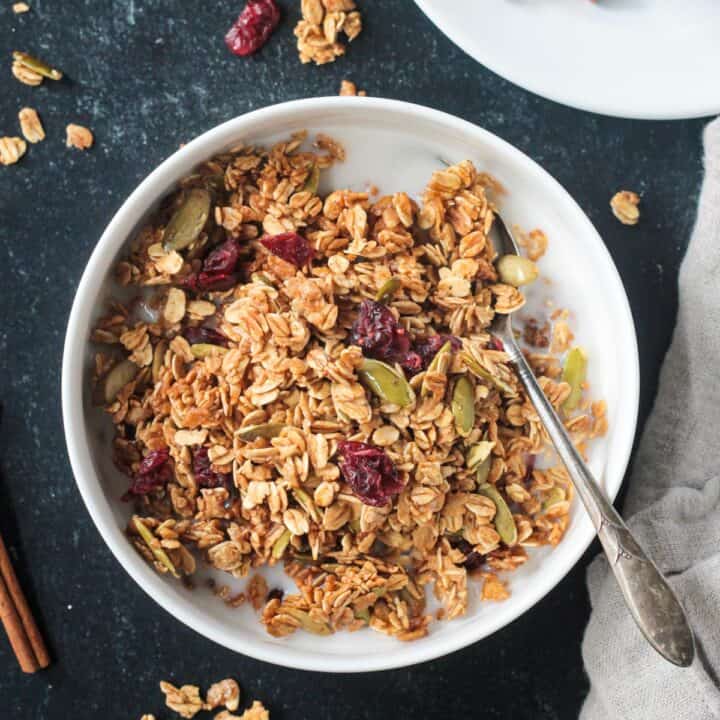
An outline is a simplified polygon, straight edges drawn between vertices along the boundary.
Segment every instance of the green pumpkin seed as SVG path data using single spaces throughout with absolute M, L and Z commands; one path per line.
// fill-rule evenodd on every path
M 479 487 L 486 483 L 492 466 L 492 456 L 488 455 L 485 459 L 478 464 L 476 468 L 476 485 Z
M 378 290 L 375 296 L 375 301 L 384 304 L 391 300 L 395 293 L 401 287 L 401 280 L 397 277 L 393 276 L 384 282 Z
M 310 516 L 315 522 L 320 522 L 320 515 L 316 507 L 314 502 L 308 493 L 299 488 L 294 488 L 292 492 L 298 502 L 302 507 Z
M 332 634 L 331 628 L 326 624 L 312 620 L 308 613 L 293 607 L 283 607 L 283 612 L 299 621 L 303 629 L 309 632 L 319 635 L 328 635 Z
M 211 195 L 206 189 L 194 188 L 186 194 L 184 199 L 167 224 L 163 236 L 163 243 L 165 250 L 183 250 L 192 244 L 200 235 L 208 219 L 212 200 Z
M 561 486 L 555 486 L 551 488 L 542 504 L 542 509 L 546 510 L 555 505 L 566 500 L 566 492 Z
M 209 343 L 197 343 L 190 346 L 191 353 L 195 359 L 202 359 L 214 355 L 227 353 L 227 348 L 217 345 Z
M 562 406 L 563 410 L 567 412 L 575 410 L 579 404 L 582 396 L 582 386 L 586 379 L 587 361 L 587 356 L 584 350 L 579 347 L 573 347 L 567 354 L 562 375 L 562 380 L 570 385 L 571 391 Z
M 491 452 L 495 445 L 495 442 L 489 441 L 481 441 L 470 446 L 466 454 L 466 464 L 469 470 L 474 470 L 489 457 Z
M 47 78 L 58 81 L 63 78 L 63 73 L 57 69 L 53 68 L 43 61 L 26 53 L 18 51 L 13 51 L 13 59 L 25 67 Z
M 462 437 L 467 437 L 472 430 L 475 418 L 475 406 L 474 389 L 472 383 L 466 375 L 462 375 L 455 384 L 451 401 L 451 409 L 455 422 L 455 427 L 458 434 Z
M 452 346 L 451 342 L 449 340 L 439 349 L 429 364 L 421 385 L 421 396 L 424 397 L 429 394 L 430 389 L 424 378 L 431 374 L 438 372 L 441 364 L 445 356 L 451 352 Z
M 411 404 L 414 399 L 414 394 L 405 377 L 389 365 L 380 361 L 366 358 L 358 371 L 358 375 L 363 383 L 384 402 L 404 407 Z
M 291 534 L 289 530 L 285 529 L 278 539 L 274 543 L 271 554 L 273 558 L 280 559 L 283 555 L 289 543 L 291 538 Z
M 307 179 L 302 189 L 304 191 L 316 194 L 318 190 L 320 178 L 320 169 L 317 164 L 313 164 Z
M 497 531 L 504 543 L 509 546 L 514 545 L 517 541 L 517 528 L 511 512 L 505 500 L 495 487 L 487 483 L 483 483 L 478 489 L 478 493 L 492 500 L 496 507 L 496 514 L 494 520 L 494 524 Z
M 155 347 L 153 355 L 152 370 L 151 369 L 153 383 L 156 383 L 159 379 L 161 370 L 164 363 L 164 359 L 168 346 L 168 342 L 165 340 L 160 340 Z
M 159 546 L 159 541 L 137 516 L 133 516 L 133 523 L 137 531 L 148 547 L 157 561 L 161 563 L 176 578 L 180 577 L 174 565 L 163 548 Z
M 513 396 L 517 394 L 514 388 L 501 379 L 494 376 L 484 368 L 467 352 L 462 352 L 461 358 L 468 369 L 476 376 L 492 384 L 500 391 Z
M 518 255 L 511 254 L 500 257 L 496 262 L 496 267 L 499 278 L 503 283 L 517 287 L 531 283 L 538 277 L 539 271 L 535 263 L 529 259 Z
M 273 288 L 275 287 L 269 277 L 265 274 L 261 272 L 255 272 L 251 274 L 251 280 L 254 282 L 258 282 Z
M 133 362 L 129 360 L 124 360 L 113 367 L 105 377 L 102 382 L 102 396 L 106 404 L 112 403 L 120 392 L 125 386 L 136 378 L 141 369 Z
M 365 608 L 361 610 L 354 610 L 354 617 L 357 619 L 362 620 L 366 623 L 370 623 L 370 612 L 368 608 Z
M 271 439 L 278 436 L 286 426 L 285 424 L 275 423 L 264 423 L 262 424 L 250 425 L 242 428 L 235 432 L 236 436 L 245 441 L 253 441 L 260 438 Z

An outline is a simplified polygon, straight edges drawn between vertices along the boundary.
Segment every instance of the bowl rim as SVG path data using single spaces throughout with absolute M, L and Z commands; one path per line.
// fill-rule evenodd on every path
M 398 652 L 363 655 L 363 661 L 329 652 L 324 654 L 267 642 L 241 633 L 230 634 L 219 620 L 205 618 L 194 612 L 190 601 L 179 601 L 168 586 L 133 549 L 115 522 L 109 501 L 102 489 L 94 467 L 85 422 L 83 400 L 85 356 L 89 339 L 86 332 L 95 302 L 111 262 L 128 237 L 121 227 L 131 221 L 132 225 L 185 173 L 188 157 L 199 163 L 241 137 L 246 125 L 303 111 L 328 111 L 348 108 L 362 112 L 370 110 L 386 111 L 407 117 L 418 116 L 475 137 L 519 161 L 544 182 L 546 191 L 554 194 L 597 243 L 599 252 L 604 253 L 609 265 L 609 278 L 623 315 L 618 322 L 623 331 L 627 363 L 625 397 L 629 397 L 630 411 L 619 419 L 625 430 L 619 431 L 616 487 L 610 487 L 611 500 L 617 495 L 626 471 L 634 441 L 639 403 L 639 359 L 634 324 L 627 296 L 613 260 L 590 220 L 560 183 L 524 153 L 492 133 L 455 116 L 416 104 L 379 98 L 323 97 L 284 102 L 243 114 L 206 131 L 167 158 L 144 179 L 119 208 L 103 232 L 92 253 L 79 283 L 69 318 L 64 345 L 61 384 L 63 421 L 68 453 L 76 483 L 88 511 L 102 538 L 120 564 L 138 585 L 164 609 L 186 625 L 222 646 L 259 660 L 297 669 L 330 672 L 366 672 L 407 666 L 439 657 L 467 646 L 491 634 L 523 614 L 556 586 L 575 565 L 596 535 L 591 526 L 583 527 L 574 547 L 568 549 L 565 563 L 539 577 L 524 593 L 521 602 L 510 612 L 499 611 L 456 637 L 437 633 L 427 642 L 402 644 Z
M 616 118 L 655 121 L 687 120 L 715 116 L 720 112 L 720 100 L 696 100 L 691 103 L 679 106 L 663 99 L 640 100 L 631 106 L 607 98 L 595 101 L 592 91 L 581 97 L 576 93 L 566 90 L 562 84 L 551 86 L 540 80 L 529 79 L 502 57 L 489 57 L 472 45 L 466 34 L 445 23 L 435 5 L 429 0 L 415 0 L 418 7 L 439 31 L 466 54 L 498 76 L 517 86 L 537 96 L 563 105 L 570 108 Z

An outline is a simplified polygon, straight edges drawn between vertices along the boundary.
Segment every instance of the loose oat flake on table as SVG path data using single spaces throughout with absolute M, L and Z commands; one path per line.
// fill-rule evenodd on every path
M 418 202 L 402 191 L 371 200 L 367 193 L 340 189 L 319 195 L 320 172 L 345 155 L 343 147 L 323 136 L 306 152 L 303 132 L 269 148 L 238 147 L 205 163 L 183 181 L 134 239 L 115 271 L 119 284 L 136 289 L 135 301 L 113 303 L 96 326 L 95 394 L 115 422 L 114 461 L 129 478 L 125 500 L 134 506 L 126 533 L 141 555 L 161 573 L 185 580 L 205 564 L 241 579 L 262 566 L 281 564 L 298 587 L 294 594 L 270 588 L 259 575 L 238 601 L 250 597 L 270 635 L 285 636 L 300 629 L 321 635 L 367 627 L 408 641 L 426 635 L 432 616 L 425 604 L 428 584 L 444 608 L 437 615 L 452 619 L 467 612 L 469 593 L 496 602 L 510 594 L 508 581 L 497 574 L 521 567 L 533 547 L 559 544 L 568 525 L 573 489 L 563 468 L 543 461 L 549 440 L 501 345 L 487 332 L 495 312 L 508 312 L 525 302 L 516 286 L 535 276 L 536 266 L 528 259 L 518 268 L 499 263 L 489 236 L 494 210 L 485 193 L 489 179 L 468 161 L 434 172 Z M 527 354 L 544 389 L 580 448 L 606 430 L 605 405 L 587 400 L 586 355 L 574 346 L 567 313 L 558 311 L 549 318 L 534 318 L 529 334 L 539 345 Z M 531 245 L 538 257 L 547 245 L 545 236 Z

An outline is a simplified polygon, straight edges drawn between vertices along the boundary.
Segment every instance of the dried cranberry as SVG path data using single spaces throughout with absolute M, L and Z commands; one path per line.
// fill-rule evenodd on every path
M 424 339 L 417 341 L 414 348 L 416 352 L 422 360 L 422 365 L 421 369 L 426 369 L 439 350 L 449 341 L 453 350 L 456 351 L 462 348 L 462 343 L 459 338 L 452 335 L 444 334 L 430 336 Z
M 235 22 L 225 36 L 225 43 L 232 53 L 239 56 L 247 56 L 259 50 L 267 41 L 280 20 L 280 12 L 274 0 L 248 0 L 247 4 Z
M 216 472 L 212 469 L 210 460 L 208 456 L 208 451 L 206 447 L 199 447 L 193 453 L 193 471 L 197 486 L 201 488 L 216 488 L 225 487 L 229 492 L 232 485 L 230 474 Z
M 500 351 L 504 351 L 504 345 L 501 340 L 491 335 L 489 342 L 489 347 L 495 350 Z
M 200 326 L 201 327 L 189 327 L 184 330 L 184 336 L 190 345 L 205 343 L 227 347 L 228 341 L 226 337 L 214 329 Z
M 306 239 L 294 232 L 287 232 L 276 235 L 263 237 L 260 241 L 262 245 L 275 255 L 299 268 L 301 268 L 310 262 L 314 256 L 314 251 Z
M 351 329 L 350 336 L 350 343 L 360 346 L 366 356 L 380 360 L 395 361 L 403 362 L 410 350 L 410 338 L 405 329 L 401 327 L 388 307 L 375 301 L 366 299 L 361 304 L 358 316 Z
M 268 602 L 274 599 L 282 600 L 284 595 L 284 591 L 279 588 L 273 588 L 268 592 L 267 597 Z
M 225 291 L 235 286 L 239 280 L 239 275 L 234 272 L 240 256 L 240 245 L 235 239 L 229 239 L 210 252 L 204 261 L 202 269 L 199 273 L 192 273 L 186 280 L 186 286 L 197 292 L 210 291 Z
M 392 496 L 398 494 L 403 488 L 403 484 L 392 462 L 384 450 L 366 443 L 349 441 L 340 441 L 339 446 L 339 452 L 342 457 L 340 468 L 342 475 L 353 491 L 365 505 L 382 506 L 386 504 Z
M 470 543 L 461 537 L 460 539 L 454 539 L 450 541 L 451 546 L 459 550 L 466 556 L 461 565 L 470 571 L 475 570 L 482 566 L 485 561 L 485 556 L 482 554 L 475 551 Z
M 233 239 L 228 239 L 210 252 L 204 260 L 202 270 L 207 273 L 221 273 L 225 274 L 233 272 L 240 256 L 240 245 L 238 241 Z
M 168 448 L 157 450 L 151 452 L 142 460 L 130 487 L 122 499 L 126 501 L 133 496 L 145 495 L 160 487 L 164 487 L 172 477 L 173 471 Z

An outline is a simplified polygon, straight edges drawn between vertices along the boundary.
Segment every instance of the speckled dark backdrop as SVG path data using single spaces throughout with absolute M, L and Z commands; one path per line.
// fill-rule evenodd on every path
M 135 586 L 106 549 L 81 503 L 66 457 L 60 413 L 60 370 L 63 335 L 75 287 L 100 231 L 135 185 L 180 143 L 235 115 L 286 99 L 335 94 L 342 78 L 352 78 L 371 95 L 419 102 L 473 121 L 518 146 L 558 178 L 587 212 L 608 245 L 627 288 L 635 318 L 641 354 L 643 421 L 653 399 L 659 365 L 669 340 L 676 308 L 676 275 L 692 224 L 701 174 L 701 121 L 650 123 L 610 119 L 568 109 L 529 94 L 492 74 L 459 51 L 426 20 L 411 0 L 364 0 L 366 28 L 341 61 L 319 69 L 299 64 L 291 35 L 300 2 L 285 0 L 287 18 L 268 46 L 255 58 L 240 60 L 228 54 L 221 39 L 240 4 L 173 0 L 29 0 L 33 11 L 17 18 L 3 0 L 0 19 L 0 135 L 18 135 L 17 112 L 25 104 L 39 109 L 47 132 L 47 141 L 32 147 L 17 166 L 0 168 L 0 399 L 4 407 L 0 436 L 0 524 L 56 658 L 50 670 L 28 678 L 20 673 L 4 638 L 0 637 L 0 717 L 15 720 L 59 718 L 126 720 L 150 711 L 166 718 L 157 684 L 161 678 L 202 684 L 231 675 L 240 679 L 247 698 L 262 698 L 276 720 L 332 718 L 575 718 L 587 688 L 579 647 L 589 610 L 583 567 L 598 550 L 595 545 L 570 575 L 533 610 L 488 639 L 444 659 L 403 670 L 356 676 L 319 675 L 277 668 L 225 651 L 178 623 Z M 66 72 L 68 80 L 31 89 L 10 77 L 10 51 L 21 48 L 50 59 Z M 609 196 L 621 186 L 643 192 L 642 223 L 636 228 L 623 228 L 609 213 Z M 87 124 L 95 132 L 96 146 L 86 154 L 64 148 L 64 126 L 71 121 Z

